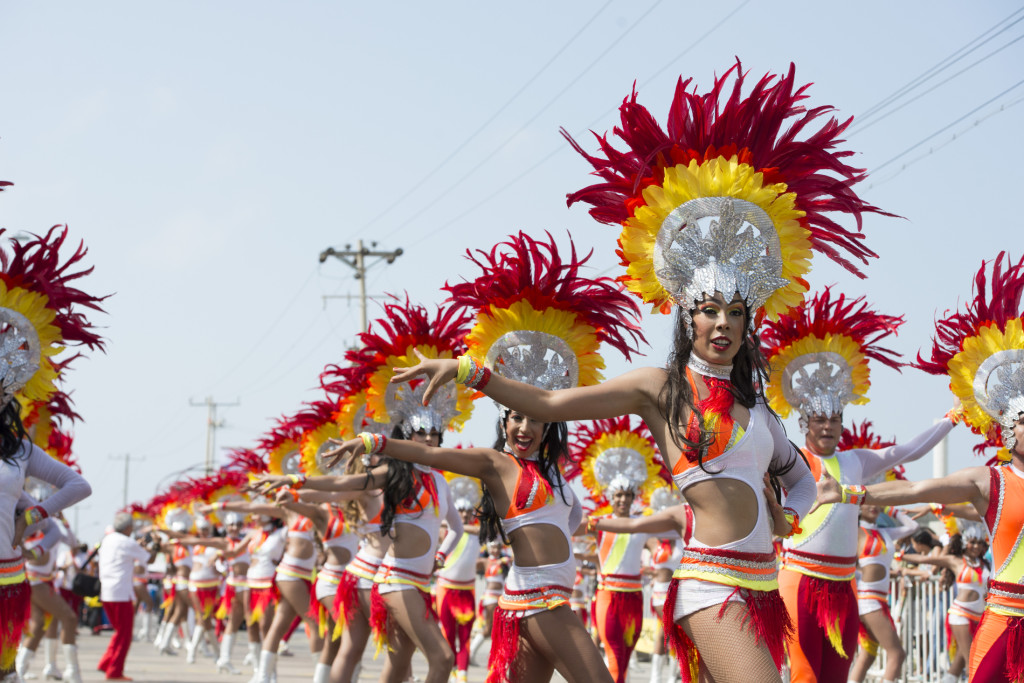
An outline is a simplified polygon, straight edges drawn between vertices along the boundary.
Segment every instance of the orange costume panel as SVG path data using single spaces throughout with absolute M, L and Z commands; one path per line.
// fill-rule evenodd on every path
M 990 499 L 985 518 L 992 540 L 992 551 L 994 574 L 986 600 L 987 607 L 972 643 L 969 671 L 971 683 L 1009 682 L 1016 683 L 1024 682 L 1024 546 L 1024 473 L 1012 465 L 990 468 Z

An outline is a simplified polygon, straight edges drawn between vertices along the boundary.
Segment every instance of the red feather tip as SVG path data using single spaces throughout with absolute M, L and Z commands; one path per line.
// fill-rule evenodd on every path
M 90 274 L 94 268 L 72 271 L 88 252 L 81 241 L 70 258 L 62 263 L 59 252 L 67 238 L 68 232 L 66 226 L 53 226 L 43 238 L 34 234 L 32 240 L 22 243 L 10 240 L 10 254 L 0 249 L 0 277 L 10 287 L 20 287 L 44 295 L 48 298 L 47 307 L 56 312 L 55 325 L 60 329 L 64 345 L 84 345 L 93 350 L 104 350 L 104 343 L 101 337 L 93 331 L 93 326 L 80 309 L 86 308 L 101 312 L 100 302 L 108 297 L 95 297 L 70 285 L 73 281 Z
M 328 394 L 331 399 L 338 402 L 353 395 L 366 388 L 370 376 L 373 372 L 368 370 L 364 363 L 351 363 L 344 366 L 333 364 L 327 365 L 321 373 L 319 380 L 321 388 Z M 350 350 L 345 353 L 348 358 L 350 353 L 355 358 L 358 354 L 358 350 Z
M 1003 464 L 999 460 L 999 451 L 1006 447 L 1003 443 L 1003 435 L 998 429 L 994 429 L 992 436 L 986 437 L 984 441 L 971 447 L 971 449 L 976 457 L 985 457 L 988 450 L 995 449 L 995 453 L 985 461 L 986 465 L 990 466 Z
M 292 423 L 301 435 L 333 420 L 338 408 L 337 402 L 320 400 L 309 403 L 292 418 Z
M 766 73 L 745 98 L 741 95 L 746 76 L 738 59 L 707 94 L 699 94 L 692 80 L 679 78 L 664 131 L 647 109 L 638 103 L 636 88 L 620 107 L 620 123 L 612 133 L 626 144 L 626 150 L 616 150 L 606 135 L 594 134 L 600 151 L 591 156 L 564 128 L 561 133 L 588 162 L 602 181 L 568 195 L 568 205 L 581 201 L 591 205 L 590 215 L 601 223 L 622 224 L 643 204 L 642 189 L 662 180 L 664 168 L 733 154 L 765 175 L 765 183 L 784 182 L 797 196 L 797 207 L 807 213 L 802 222 L 810 232 L 813 248 L 862 278 L 864 274 L 840 252 L 866 264 L 869 257 L 878 257 L 862 243 L 862 214 L 866 212 L 893 216 L 861 200 L 851 188 L 866 177 L 866 172 L 842 161 L 854 152 L 836 149 L 852 118 L 840 123 L 834 116 L 823 122 L 817 120 L 835 110 L 830 105 L 807 109 L 801 103 L 810 84 L 796 87 L 794 64 L 784 77 Z M 833 212 L 850 214 L 856 219 L 857 231 L 848 231 L 826 215 Z M 729 78 L 733 79 L 731 91 L 726 88 Z
M 575 313 L 579 319 L 595 329 L 599 341 L 607 343 L 617 349 L 629 360 L 631 353 L 638 353 L 639 342 L 646 343 L 639 325 L 640 313 L 633 297 L 627 295 L 615 281 L 607 277 L 588 278 L 581 275 L 580 271 L 590 258 L 592 251 L 580 260 L 570 237 L 569 261 L 564 261 L 552 236 L 547 232 L 548 241 L 542 242 L 520 232 L 495 246 L 488 252 L 467 250 L 467 257 L 483 271 L 475 280 L 443 286 L 455 306 L 472 310 L 473 315 L 492 306 L 496 309 L 506 308 L 518 301 L 527 299 L 535 309 L 553 308 Z
M 295 421 L 295 416 L 281 416 L 277 420 L 273 428 L 265 435 L 258 440 L 258 448 L 268 454 L 277 448 L 282 444 L 290 440 L 297 442 L 301 436 L 301 431 Z
M 842 451 L 854 449 L 881 449 L 895 445 L 895 440 L 884 440 L 872 431 L 873 423 L 865 419 L 859 426 L 855 422 L 851 428 L 844 428 L 838 446 L 838 450 Z
M 563 463 L 564 475 L 568 481 L 582 475 L 582 463 L 587 449 L 604 434 L 619 432 L 632 432 L 648 442 L 655 452 L 655 461 L 659 466 L 659 475 L 667 483 L 672 483 L 670 470 L 662 459 L 659 449 L 646 423 L 629 415 L 614 418 L 579 422 L 575 423 L 569 436 L 569 458 Z
M 936 321 L 936 330 L 930 359 L 923 358 L 919 352 L 914 366 L 931 374 L 947 375 L 948 362 L 960 351 L 965 340 L 976 335 L 984 325 L 996 324 L 1003 332 L 1008 321 L 1024 316 L 1024 255 L 1015 265 L 1006 252 L 1002 250 L 992 261 L 983 261 L 981 267 L 974 278 L 973 299 L 962 311 L 945 312 L 946 317 Z M 987 273 L 991 266 L 991 275 Z
M 464 340 L 472 321 L 470 313 L 455 306 L 446 305 L 438 306 L 432 318 L 426 307 L 411 303 L 407 294 L 404 303 L 392 295 L 393 302 L 383 304 L 384 315 L 371 323 L 369 331 L 360 334 L 361 348 L 347 353 L 345 358 L 350 364 L 350 379 L 362 381 L 360 388 L 364 388 L 369 376 L 385 363 L 388 356 L 400 356 L 405 354 L 410 346 L 422 345 L 435 347 L 440 351 L 450 351 L 455 357 L 465 352 Z
M 901 316 L 883 315 L 869 308 L 864 297 L 848 300 L 842 293 L 833 299 L 830 286 L 805 301 L 775 322 L 765 321 L 760 332 L 760 336 L 765 355 L 769 359 L 796 341 L 810 335 L 823 338 L 828 334 L 844 334 L 855 340 L 865 356 L 899 371 L 904 364 L 899 359 L 902 354 L 879 346 L 879 342 L 887 337 L 898 333 L 898 329 L 906 320 Z
M 267 472 L 268 468 L 266 458 L 254 450 L 239 448 L 229 450 L 228 459 L 228 463 L 223 469 L 240 472 L 244 474 L 250 473 L 261 474 Z

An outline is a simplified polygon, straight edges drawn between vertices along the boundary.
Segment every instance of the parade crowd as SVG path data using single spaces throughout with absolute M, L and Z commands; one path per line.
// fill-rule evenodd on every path
M 354 348 L 320 374 L 322 396 L 285 416 L 211 475 L 182 480 L 116 514 L 99 544 L 84 548 L 59 513 L 91 494 L 73 456 L 68 371 L 86 352 L 104 349 L 88 318 L 103 301 L 76 288 L 85 248 L 62 260 L 66 228 L 7 245 L 0 282 L 0 682 L 32 676 L 82 681 L 75 637 L 81 623 L 113 633 L 98 668 L 110 680 L 125 680 L 132 647 L 147 647 L 259 683 L 275 682 L 278 657 L 294 632 L 305 629 L 314 683 L 358 681 L 364 656 L 383 658 L 382 682 L 410 681 L 413 653 L 427 660 L 426 682 L 466 681 L 471 663 L 486 667 L 488 683 L 549 681 L 555 671 L 569 682 L 626 681 L 640 637 L 650 634 L 651 681 L 861 682 L 883 651 L 882 682 L 895 682 L 922 665 L 906 658 L 896 607 L 917 582 L 937 582 L 952 595 L 943 637 L 925 636 L 946 658 L 931 680 L 1023 683 L 1024 671 L 1024 264 L 997 250 L 978 268 L 965 303 L 938 319 L 930 347 L 911 362 L 889 347 L 905 317 L 880 312 L 863 298 L 811 283 L 811 261 L 828 257 L 857 275 L 875 257 L 859 227 L 864 214 L 889 215 L 859 198 L 853 189 L 866 173 L 846 164 L 842 123 L 825 107 L 805 108 L 794 70 L 750 83 L 737 63 L 704 92 L 681 78 L 664 129 L 632 93 L 620 107 L 621 124 L 592 151 L 566 135 L 599 179 L 568 198 L 588 205 L 595 220 L 621 228 L 616 247 L 625 271 L 617 280 L 585 275 L 588 258 L 552 238 L 519 233 L 468 255 L 468 269 L 444 285 L 445 302 L 433 309 L 395 295 Z M 847 407 L 868 403 L 871 371 L 881 366 L 949 377 L 949 412 L 896 443 L 848 420 Z M 926 455 L 958 424 L 977 433 L 980 464 L 939 479 L 908 481 L 902 466 Z M 677 320 L 670 357 L 605 380 L 602 353 L 611 347 L 632 361 L 646 342 L 637 298 Z M 455 437 L 482 403 L 498 406 L 493 444 L 463 445 Z M 781 419 L 798 416 L 801 435 L 787 434 Z

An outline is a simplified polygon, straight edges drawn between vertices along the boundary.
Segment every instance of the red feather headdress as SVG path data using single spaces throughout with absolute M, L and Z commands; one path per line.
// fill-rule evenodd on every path
M 932 374 L 949 374 L 950 388 L 961 400 L 965 419 L 974 431 L 991 440 L 1000 439 L 1009 451 L 1013 451 L 1016 442 L 1012 427 L 1024 409 L 1024 307 L 1024 256 L 1016 264 L 1003 251 L 992 262 L 983 262 L 974 280 L 974 298 L 960 311 L 946 312 L 946 317 L 937 321 L 931 356 L 928 360 L 918 354 L 916 367 Z
M 545 382 L 555 382 L 547 388 L 595 384 L 600 381 L 604 362 L 598 352 L 601 342 L 620 350 L 628 360 L 644 339 L 637 322 L 639 312 L 634 302 L 608 278 L 589 279 L 579 274 L 591 254 L 579 259 L 571 240 L 568 259 L 564 261 L 550 233 L 547 242 L 538 241 L 521 232 L 488 251 L 467 252 L 467 257 L 483 271 L 475 280 L 445 286 L 454 305 L 471 311 L 477 320 L 466 339 L 469 354 L 479 358 L 502 375 L 537 384 L 546 375 Z
M 73 286 L 73 282 L 91 273 L 93 268 L 74 270 L 86 255 L 86 250 L 81 243 L 69 258 L 62 260 L 59 252 L 67 237 L 67 227 L 53 226 L 44 237 L 35 236 L 25 243 L 10 240 L 10 253 L 0 249 L 0 331 L 5 337 L 5 346 L 12 349 L 5 357 L 2 393 L 5 400 L 19 390 L 27 401 L 45 401 L 55 389 L 54 384 L 59 368 L 52 358 L 62 351 L 65 345 L 85 346 L 93 350 L 103 350 L 103 342 L 81 309 L 102 310 L 99 305 L 105 297 L 94 297 Z
M 636 502 L 646 504 L 652 491 L 665 483 L 667 472 L 652 435 L 644 422 L 627 415 L 615 418 L 575 423 L 570 436 L 570 449 L 572 465 L 566 468 L 566 479 L 580 475 L 583 486 L 588 489 L 598 508 L 608 505 L 608 491 L 628 489 L 636 495 Z
M 360 335 L 362 348 L 350 354 L 347 359 L 361 369 L 356 372 L 365 374 L 367 413 L 378 423 L 400 424 L 407 435 L 419 430 L 461 430 L 471 413 L 473 392 L 462 386 L 448 385 L 437 392 L 428 405 L 424 407 L 422 397 L 427 385 L 422 380 L 401 384 L 390 383 L 395 367 L 411 367 L 419 362 L 415 349 L 428 358 L 454 358 L 466 351 L 464 341 L 470 320 L 468 313 L 453 306 L 438 306 L 432 317 L 426 307 L 411 304 L 407 297 L 404 303 L 397 299 L 384 305 L 384 316 L 373 321 L 369 331 Z
M 783 317 L 763 324 L 761 335 L 764 354 L 770 365 L 772 378 L 766 393 L 772 408 L 784 418 L 796 409 L 804 418 L 813 414 L 828 415 L 841 413 L 846 403 L 863 404 L 868 402 L 867 393 L 870 386 L 870 360 L 898 370 L 903 366 L 899 354 L 880 345 L 884 339 L 897 333 L 904 321 L 903 317 L 880 314 L 869 307 L 864 298 L 848 299 L 842 294 L 834 297 L 829 287 Z
M 691 79 L 679 79 L 667 121 L 667 132 L 637 100 L 636 89 L 620 106 L 620 125 L 612 131 L 628 148 L 618 151 L 605 135 L 595 135 L 601 153 L 591 156 L 563 129 L 562 134 L 591 165 L 602 181 L 568 195 L 568 204 L 581 201 L 591 205 L 590 213 L 598 222 L 623 225 L 618 253 L 628 272 L 620 278 L 630 290 L 662 312 L 669 312 L 671 299 L 690 308 L 701 292 L 690 291 L 695 270 L 707 264 L 700 258 L 663 280 L 655 240 L 673 240 L 672 231 L 687 232 L 680 208 L 689 216 L 689 227 L 697 227 L 695 219 L 717 215 L 726 202 L 706 200 L 728 197 L 742 202 L 731 202 L 761 234 L 760 256 L 713 253 L 719 269 L 726 260 L 739 270 L 737 288 L 754 310 L 762 306 L 770 319 L 798 304 L 807 286 L 802 277 L 810 270 L 811 250 L 820 252 L 860 277 L 865 277 L 847 256 L 866 264 L 876 254 L 865 246 L 860 232 L 863 212 L 887 214 L 860 199 L 851 187 L 866 177 L 865 172 L 842 161 L 854 152 L 836 149 L 852 118 L 841 123 L 832 116 L 821 124 L 820 118 L 835 110 L 828 105 L 807 109 L 801 103 L 810 84 L 797 87 L 792 63 L 787 76 L 765 75 L 744 98 L 742 92 L 746 77 L 738 60 L 705 94 L 699 94 Z M 833 212 L 853 215 L 858 232 L 847 230 L 829 216 Z M 762 277 L 763 284 L 744 292 L 743 275 Z M 755 271 L 770 266 L 771 278 Z M 703 243 L 704 250 L 723 246 Z M 669 232 L 659 239 L 663 224 Z
M 339 429 L 339 438 L 348 440 L 362 432 L 385 433 L 388 425 L 377 422 L 367 415 L 366 391 L 372 370 L 363 362 L 359 362 L 359 350 L 348 350 L 345 355 L 350 364 L 345 366 L 328 365 L 321 374 L 320 383 L 325 392 L 337 402 L 337 421 Z

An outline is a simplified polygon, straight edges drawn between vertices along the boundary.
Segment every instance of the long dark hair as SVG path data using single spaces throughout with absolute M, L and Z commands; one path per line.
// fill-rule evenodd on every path
M 385 477 L 385 482 L 380 486 L 383 495 L 381 515 L 380 533 L 384 536 L 393 537 L 391 533 L 393 526 L 396 508 L 407 501 L 414 498 L 415 485 L 413 475 L 413 464 L 391 458 L 384 458 L 388 468 Z M 396 424 L 392 430 L 391 439 L 405 439 L 401 424 Z M 372 472 L 367 471 L 366 488 L 376 488 Z
M 13 461 L 23 448 L 23 443 L 28 437 L 20 416 L 20 403 L 12 397 L 0 412 L 0 460 L 7 462 Z
M 700 468 L 707 472 L 704 462 L 708 447 L 715 441 L 715 432 L 707 429 L 704 417 L 697 407 L 687 375 L 687 365 L 693 349 L 693 342 L 687 327 L 687 322 L 681 309 L 677 313 L 673 348 L 666 367 L 667 377 L 659 396 L 659 410 L 668 424 L 670 436 L 674 444 L 682 450 L 695 450 Z M 770 374 L 768 365 L 762 353 L 760 339 L 756 332 L 749 330 L 750 310 L 744 302 L 743 328 L 746 332 L 734 360 L 729 390 L 736 402 L 750 410 L 760 400 L 776 420 L 782 421 L 768 405 L 763 388 L 767 384 Z M 793 444 L 795 455 L 789 462 L 779 466 L 772 466 L 768 469 L 777 498 L 781 490 L 777 479 L 790 471 L 795 465 L 797 456 L 802 456 L 800 449 Z M 700 437 L 696 442 L 687 437 L 687 411 L 696 415 L 700 425 Z M 691 319 L 696 310 L 696 306 L 690 313 Z
M 562 478 L 559 474 L 559 462 L 568 455 L 568 430 L 565 422 L 546 423 L 537 457 L 538 469 L 544 478 L 560 496 L 565 504 L 569 504 L 565 496 Z M 510 543 L 501 524 L 502 516 L 498 513 L 491 495 L 486 485 L 482 484 L 481 502 L 475 513 L 480 523 L 479 539 L 484 544 L 500 537 L 505 544 Z M 506 426 L 511 411 L 503 410 L 496 426 L 496 439 L 493 446 L 494 450 L 505 451 L 506 445 Z

